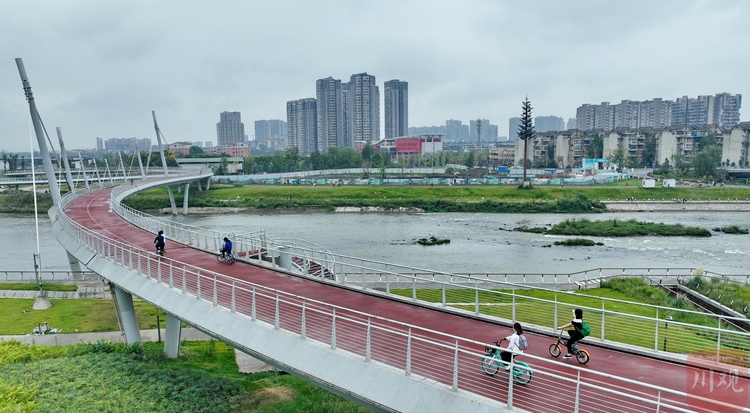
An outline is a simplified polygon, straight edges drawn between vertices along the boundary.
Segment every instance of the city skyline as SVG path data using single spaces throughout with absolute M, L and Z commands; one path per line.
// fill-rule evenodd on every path
M 285 119 L 285 103 L 290 100 L 313 96 L 312 81 L 330 76 L 343 79 L 349 74 L 367 71 L 381 80 L 402 79 L 409 83 L 409 126 L 443 125 L 447 119 L 462 119 L 465 124 L 478 118 L 491 119 L 504 130 L 508 118 L 520 116 L 522 99 L 528 94 L 536 115 L 551 115 L 572 119 L 578 106 L 587 103 L 673 99 L 727 93 L 749 95 L 750 75 L 745 69 L 750 58 L 736 48 L 750 38 L 750 30 L 742 19 L 750 10 L 750 3 L 742 1 L 710 2 L 701 1 L 624 4 L 585 1 L 568 4 L 551 1 L 515 4 L 480 1 L 431 2 L 421 1 L 346 2 L 330 0 L 321 5 L 289 5 L 284 2 L 256 4 L 218 2 L 190 7 L 171 1 L 149 4 L 102 4 L 92 7 L 80 0 L 43 6 L 16 2 L 0 3 L 0 33 L 6 41 L 0 44 L 0 72 L 0 150 L 23 151 L 29 148 L 28 109 L 13 58 L 23 58 L 39 111 L 48 129 L 60 126 L 68 149 L 91 148 L 97 137 L 133 137 L 155 139 L 150 111 L 154 109 L 167 142 L 214 140 L 217 112 L 240 111 L 248 122 L 264 119 Z M 697 56 L 702 58 L 682 61 L 669 56 Z M 309 22 L 316 22 L 317 31 L 309 32 Z M 247 16 L 262 16 L 245 25 Z M 384 110 L 380 110 L 381 125 L 385 125 Z M 741 113 L 741 122 L 750 119 Z

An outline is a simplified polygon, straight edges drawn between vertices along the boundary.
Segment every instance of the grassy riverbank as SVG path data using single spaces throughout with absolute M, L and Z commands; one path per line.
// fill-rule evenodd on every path
M 79 412 L 83 411 L 130 412 L 241 412 L 268 413 L 272 412 L 363 413 L 367 410 L 294 377 L 270 372 L 246 375 L 239 373 L 232 348 L 220 342 L 183 342 L 182 348 L 183 356 L 177 359 L 165 359 L 162 354 L 162 343 L 146 343 L 142 345 L 129 345 L 101 342 L 62 347 L 40 347 L 5 341 L 0 343 L 0 410 L 12 412 Z
M 344 186 L 252 185 L 222 186 L 214 184 L 211 190 L 191 193 L 188 205 L 192 207 L 231 207 L 264 209 L 309 208 L 332 209 L 338 207 L 380 207 L 385 209 L 416 208 L 429 212 L 573 212 L 601 212 L 606 209 L 600 201 L 633 199 L 670 200 L 674 198 L 695 200 L 722 199 L 746 199 L 750 197 L 750 189 L 722 187 L 704 188 L 658 188 L 650 189 L 622 186 L 558 187 L 536 187 L 532 189 L 521 189 L 514 186 L 438 186 Z M 125 204 L 140 210 L 155 210 L 169 207 L 169 201 L 164 189 L 154 189 L 126 199 Z M 181 194 L 175 194 L 179 204 L 182 198 Z
M 680 224 L 668 224 L 645 222 L 640 222 L 633 219 L 628 221 L 614 220 L 591 221 L 586 219 L 574 220 L 562 221 L 548 229 L 543 227 L 523 227 L 517 228 L 518 231 L 559 235 L 592 236 L 615 237 L 658 235 L 662 236 L 686 236 L 711 237 L 711 232 L 703 228 L 693 227 L 686 227 Z

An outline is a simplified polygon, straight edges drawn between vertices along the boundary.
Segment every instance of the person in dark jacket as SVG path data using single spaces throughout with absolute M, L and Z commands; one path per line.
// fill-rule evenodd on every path
M 572 358 L 573 352 L 573 348 L 574 344 L 584 338 L 583 334 L 581 332 L 582 325 L 583 321 L 582 310 L 580 309 L 573 310 L 574 315 L 574 319 L 569 323 L 556 328 L 560 330 L 571 327 L 575 328 L 572 330 L 567 330 L 570 337 L 567 342 L 567 354 L 563 357 L 567 359 Z
M 164 255 L 165 242 L 165 238 L 162 230 L 160 230 L 157 235 L 154 241 L 156 245 L 156 253 L 160 255 Z

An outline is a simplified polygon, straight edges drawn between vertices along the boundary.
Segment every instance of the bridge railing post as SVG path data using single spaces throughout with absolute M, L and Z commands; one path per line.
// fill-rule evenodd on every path
M 274 330 L 278 330 L 280 326 L 280 300 L 279 293 L 278 291 L 276 292 L 275 305 L 274 328 Z
M 198 271 L 196 277 L 196 297 L 199 301 L 201 298 L 201 285 L 200 281 L 201 277 L 200 275 L 200 271 Z
M 372 361 L 371 360 L 371 317 L 368 316 L 366 339 L 365 361 L 368 362 Z
M 457 391 L 458 387 L 458 363 L 459 347 L 459 343 L 457 338 L 455 341 L 454 355 L 453 370 L 453 374 L 452 387 L 453 391 Z
M 213 298 L 212 296 L 213 302 L 213 306 L 217 306 L 217 300 L 218 302 L 217 293 L 217 283 L 216 274 L 214 274 L 213 279 Z
M 236 286 L 235 281 L 236 280 L 232 279 L 231 286 L 231 306 L 230 310 L 232 314 L 236 312 Z
M 302 339 L 306 339 L 306 300 L 303 299 L 302 303 L 301 316 L 301 337 Z
M 334 307 L 332 313 L 331 335 L 331 348 L 332 350 L 336 350 L 336 310 Z
M 254 321 L 256 320 L 256 289 L 253 285 L 252 291 L 251 306 L 251 320 Z
M 411 369 L 412 339 L 412 329 L 410 326 L 408 329 L 406 356 L 406 364 L 405 373 L 408 377 L 411 373 Z

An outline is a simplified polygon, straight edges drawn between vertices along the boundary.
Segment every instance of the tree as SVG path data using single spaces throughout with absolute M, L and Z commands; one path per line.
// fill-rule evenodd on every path
M 197 156 L 202 155 L 205 153 L 203 149 L 197 146 L 194 145 L 190 147 L 189 151 L 189 155 L 192 156 Z
M 622 170 L 620 169 L 626 164 L 626 160 L 623 149 L 618 147 L 618 148 L 614 150 L 611 157 L 609 158 L 610 162 L 617 164 L 618 168 L 618 172 Z
M 467 168 L 471 169 L 472 168 L 476 165 L 477 156 L 476 152 L 472 150 L 467 153 L 464 154 L 464 164 Z
M 227 175 L 228 173 L 228 165 L 227 156 L 222 156 L 219 164 L 212 167 L 212 170 L 215 175 Z
M 296 171 L 301 158 L 298 147 L 292 147 L 284 150 L 284 155 L 283 153 L 284 161 L 284 169 L 289 172 Z
M 603 139 L 598 133 L 591 138 L 588 146 L 586 149 L 586 153 L 587 157 L 592 158 L 601 158 L 603 153 Z
M 702 149 L 698 152 L 696 154 L 693 161 L 694 172 L 697 177 L 712 177 L 716 176 L 717 166 L 721 162 L 722 148 L 717 145 L 712 135 L 708 135 L 702 139 Z
M 2 157 L 3 163 L 4 173 L 7 173 L 8 161 L 8 155 L 6 151 L 4 149 L 2 152 Z
M 642 153 L 642 162 L 643 166 L 648 167 L 656 166 L 657 162 L 656 155 L 656 137 L 652 134 L 648 134 L 645 139 L 643 152 Z
M 522 112 L 521 121 L 518 130 L 518 139 L 522 139 L 524 142 L 524 152 L 523 163 L 524 169 L 523 176 L 523 180 L 526 181 L 527 171 L 527 152 L 528 140 L 533 137 L 534 131 L 531 114 L 532 112 L 532 107 L 527 96 L 522 105 Z
M 372 159 L 375 153 L 375 150 L 372 145 L 370 141 L 368 141 L 365 145 L 361 153 L 362 158 L 365 163 L 365 167 L 370 168 L 373 164 Z

